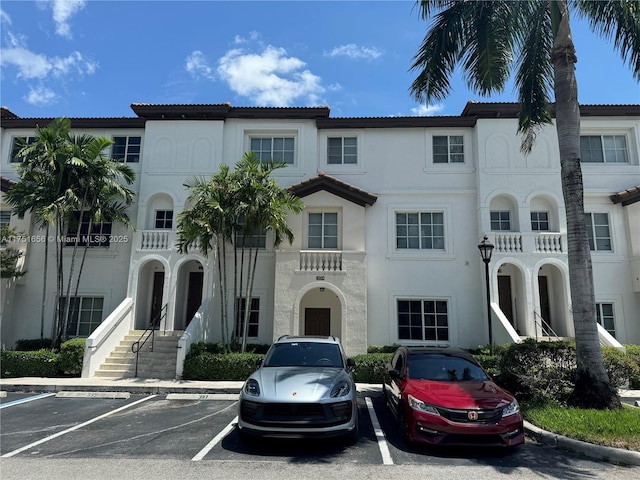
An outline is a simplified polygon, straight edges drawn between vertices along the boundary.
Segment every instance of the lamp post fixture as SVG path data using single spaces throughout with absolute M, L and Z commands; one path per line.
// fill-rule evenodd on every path
M 487 306 L 488 328 L 489 340 L 490 354 L 493 355 L 494 350 L 493 341 L 492 328 L 491 315 L 490 294 L 489 265 L 494 247 L 494 246 L 488 239 L 487 235 L 484 235 L 482 242 L 478 246 L 483 261 L 485 265 L 486 298 Z

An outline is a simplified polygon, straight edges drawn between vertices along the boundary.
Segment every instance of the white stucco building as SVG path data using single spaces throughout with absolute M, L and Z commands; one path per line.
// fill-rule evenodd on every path
M 90 376 L 127 331 L 144 329 L 154 315 L 162 312 L 162 328 L 181 333 L 182 356 L 192 341 L 216 341 L 221 338 L 215 260 L 193 252 L 180 255 L 174 247 L 176 216 L 185 208 L 187 193 L 184 182 L 195 176 L 210 176 L 223 164 L 234 165 L 247 150 L 284 159 L 289 166 L 274 173 L 278 183 L 303 199 L 305 211 L 288 219 L 296 240 L 274 249 L 268 237 L 260 253 L 250 327 L 250 343 L 269 343 L 281 334 L 328 334 L 340 336 L 349 354 L 365 353 L 368 345 L 419 343 L 475 347 L 488 344 L 485 268 L 477 246 L 485 234 L 495 246 L 489 270 L 493 338 L 498 343 L 519 341 L 520 337 L 574 336 L 567 261 L 566 223 L 555 126 L 547 126 L 539 135 L 532 154 L 522 155 L 517 130 L 517 104 L 469 103 L 459 117 L 331 118 L 328 107 L 298 108 L 233 107 L 229 105 L 131 105 L 135 118 L 71 118 L 73 131 L 115 139 L 113 156 L 128 162 L 136 171 L 137 201 L 131 212 L 136 232 L 113 225 L 109 244 L 91 248 L 84 268 L 76 336 L 87 336 L 89 368 L 85 373 Z M 604 344 L 640 343 L 640 105 L 589 105 L 580 107 L 586 219 L 590 237 L 601 338 Z M 11 349 L 17 339 L 40 337 L 44 242 L 35 240 L 16 245 L 26 251 L 24 266 L 29 273 L 19 279 L 2 281 L 2 347 Z M 1 161 L 4 192 L 17 178 L 11 145 L 16 137 L 32 137 L 37 126 L 45 126 L 51 119 L 21 118 L 3 107 Z M 51 336 L 56 280 L 51 268 L 45 295 L 45 336 Z M 2 202 L 2 220 L 37 238 L 44 233 L 8 214 L 10 207 Z

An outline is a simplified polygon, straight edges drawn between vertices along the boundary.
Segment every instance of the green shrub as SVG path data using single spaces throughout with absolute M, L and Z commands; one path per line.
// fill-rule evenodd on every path
M 183 369 L 183 379 L 192 380 L 229 380 L 227 381 L 239 380 L 244 381 L 255 370 L 257 360 L 263 358 L 262 354 L 247 353 L 243 354 L 239 353 L 231 353 L 227 354 L 211 353 L 198 347 L 194 351 L 193 346 L 189 353 L 185 359 Z
M 50 350 L 43 349 L 36 351 L 29 351 L 25 352 L 4 350 L 0 352 L 0 373 L 3 378 L 30 377 L 56 377 L 59 371 L 58 358 L 58 354 Z
M 59 364 L 60 370 L 63 374 L 77 376 L 81 374 L 82 370 L 86 339 L 82 338 L 73 338 L 61 344 L 59 355 Z
M 52 340 L 48 338 L 37 338 L 35 339 L 20 339 L 16 341 L 14 350 L 19 351 L 34 351 L 44 349 L 51 349 L 53 344 Z
M 383 384 L 386 363 L 390 361 L 393 355 L 392 353 L 369 353 L 371 354 L 359 355 L 352 357 L 356 364 L 354 372 L 354 380 L 359 383 Z
M 633 371 L 629 379 L 629 389 L 640 389 L 640 345 L 625 345 L 627 357 L 634 363 L 637 368 L 633 369 Z
M 374 345 L 368 346 L 367 351 L 368 354 L 383 353 L 393 353 L 398 349 L 400 345 L 396 344 L 391 344 L 393 345 L 388 345 L 382 346 Z

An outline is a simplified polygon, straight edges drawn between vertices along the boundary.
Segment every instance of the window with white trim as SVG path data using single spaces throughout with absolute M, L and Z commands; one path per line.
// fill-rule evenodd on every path
M 629 163 L 629 154 L 626 137 L 625 135 L 586 135 L 580 137 L 581 163 Z
M 112 226 L 112 222 L 92 222 L 89 214 L 85 212 L 82 217 L 82 222 L 79 224 L 80 216 L 80 212 L 76 211 L 68 228 L 65 246 L 73 246 L 77 244 L 78 246 L 101 247 L 109 248 Z
M 295 138 L 292 136 L 271 136 L 267 137 L 259 136 L 250 136 L 250 142 L 249 149 L 255 153 L 260 162 L 266 162 L 271 160 L 288 164 L 293 165 L 295 158 Z
M 13 137 L 12 140 L 10 163 L 21 163 L 24 161 L 24 157 L 19 156 L 20 150 L 26 146 L 33 144 L 35 140 L 35 136 L 19 136 L 17 137 Z
M 615 338 L 615 326 L 614 309 L 612 303 L 596 303 L 596 308 L 597 320 L 600 325 L 611 335 Z
M 259 331 L 259 322 L 260 300 L 259 298 L 252 298 L 250 304 L 250 309 L 249 313 L 247 337 L 255 338 L 258 337 Z M 246 297 L 236 299 L 236 318 L 234 332 L 236 338 L 242 338 L 243 336 L 244 319 L 246 308 Z
M 449 341 L 448 304 L 446 300 L 428 299 L 421 300 L 413 299 L 398 299 L 397 304 L 398 326 L 398 340 L 405 340 L 432 341 Z
M 444 214 L 440 212 L 396 212 L 396 249 L 412 249 L 445 250 L 444 222 Z
M 112 138 L 114 142 L 112 146 L 112 152 L 111 157 L 115 160 L 128 163 L 137 163 L 140 161 L 141 145 L 141 136 L 116 136 Z
M 266 249 L 266 228 L 261 231 L 254 229 L 245 232 L 245 220 L 244 215 L 241 215 L 238 220 L 238 227 L 236 233 L 236 247 L 250 247 L 262 249 Z
M 491 211 L 490 213 L 491 231 L 511 231 L 510 216 L 510 211 Z
M 87 337 L 102 323 L 103 305 L 104 301 L 103 297 L 81 296 L 73 296 L 71 300 L 69 319 L 67 330 L 67 334 L 72 337 Z M 65 296 L 61 300 L 62 307 L 65 308 Z
M 307 247 L 310 249 L 338 249 L 338 214 L 335 212 L 308 212 L 308 226 Z
M 454 136 L 433 136 L 433 163 L 443 164 L 450 163 L 464 163 L 464 143 L 462 135 L 458 135 Z
M 173 210 L 155 210 L 155 229 L 173 229 Z
M 610 251 L 612 250 L 610 229 L 608 213 L 585 213 L 585 220 L 590 250 L 593 251 Z
M 548 212 L 531 212 L 531 227 L 532 231 L 549 231 L 549 216 Z
M 357 137 L 329 137 L 327 140 L 327 164 L 342 164 L 357 165 Z

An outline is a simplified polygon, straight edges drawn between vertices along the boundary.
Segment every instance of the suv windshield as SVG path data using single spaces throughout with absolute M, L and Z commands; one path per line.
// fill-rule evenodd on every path
M 275 344 L 268 353 L 263 363 L 264 367 L 303 366 L 317 366 L 343 368 L 343 364 L 339 346 L 335 344 L 312 342 L 292 342 L 288 343 Z
M 483 370 L 479 367 L 466 359 L 459 357 L 443 355 L 422 355 L 420 356 L 410 356 L 408 364 L 408 376 L 412 379 L 418 379 L 450 382 L 461 381 L 485 381 L 489 379 Z

